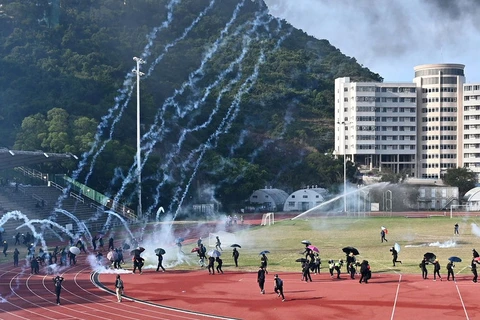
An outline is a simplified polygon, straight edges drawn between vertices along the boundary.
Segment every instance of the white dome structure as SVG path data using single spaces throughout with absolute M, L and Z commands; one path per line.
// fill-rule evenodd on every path
M 280 211 L 283 207 L 285 202 L 289 195 L 284 191 L 280 189 L 268 188 L 264 189 L 259 189 L 253 192 L 249 199 L 250 203 L 253 204 L 261 205 L 264 210 L 273 212 Z
M 328 192 L 326 189 L 322 188 L 315 187 L 313 188 L 307 188 L 298 190 L 292 193 L 287 199 L 283 207 L 283 211 L 306 211 L 312 208 L 317 206 L 323 202 Z
M 464 195 L 463 200 L 466 204 L 467 211 L 480 211 L 480 187 L 476 187 L 470 190 Z

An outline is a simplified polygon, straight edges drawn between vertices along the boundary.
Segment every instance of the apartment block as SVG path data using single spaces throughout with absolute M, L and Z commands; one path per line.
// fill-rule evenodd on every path
M 375 168 L 381 171 L 404 172 L 411 177 L 427 179 L 440 179 L 447 169 L 465 166 L 480 174 L 480 85 L 465 83 L 464 64 L 428 64 L 415 67 L 413 82 L 406 83 L 352 82 L 349 77 L 335 79 L 335 156 L 346 155 L 347 159 L 371 169 Z

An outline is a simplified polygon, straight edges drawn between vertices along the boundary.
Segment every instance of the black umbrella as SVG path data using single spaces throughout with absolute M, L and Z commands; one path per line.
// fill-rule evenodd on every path
M 229 247 L 240 248 L 241 248 L 241 246 L 237 244 L 233 244 Z
M 341 250 L 345 253 L 348 254 L 353 253 L 353 255 L 359 255 L 359 251 L 356 248 L 352 247 L 345 247 Z
M 309 261 L 307 259 L 303 258 L 298 258 L 300 259 L 296 259 L 295 262 L 299 262 L 303 263 Z
M 133 250 L 132 251 L 131 249 L 130 254 L 135 256 L 138 257 L 139 257 L 142 251 L 141 252 L 138 248 Z
M 462 262 L 462 259 L 456 256 L 450 256 L 452 257 L 448 258 L 449 261 L 454 262 Z
M 155 254 L 159 255 L 158 254 L 164 255 L 166 252 L 163 248 L 158 248 L 156 249 L 155 250 Z
M 430 262 L 432 262 L 436 259 L 436 255 L 434 253 L 428 252 L 424 254 L 424 258 Z
M 267 254 L 271 252 L 267 250 L 264 250 L 260 252 L 259 255 Z

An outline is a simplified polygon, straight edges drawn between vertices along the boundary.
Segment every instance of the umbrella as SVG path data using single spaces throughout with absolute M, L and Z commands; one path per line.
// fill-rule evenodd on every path
M 398 243 L 395 243 L 394 247 L 398 254 L 399 252 L 400 254 L 401 247 Z
M 381 226 L 381 230 L 386 230 L 387 228 L 383 226 Z
M 462 262 L 462 259 L 456 256 L 450 256 L 452 257 L 448 258 L 449 261 L 454 262 Z
M 123 249 L 126 250 L 130 249 L 130 245 L 125 243 L 123 246 Z
M 307 248 L 315 252 L 319 253 L 319 249 L 315 246 L 311 245 L 310 244 Z
M 430 252 L 428 252 L 424 254 L 424 258 L 429 261 L 432 262 L 436 259 L 436 255 Z
M 175 240 L 175 243 L 180 243 L 184 241 L 184 238 L 180 238 L 182 237 L 178 238 Z
M 159 255 L 158 254 L 162 255 L 166 253 L 166 251 L 162 248 L 159 248 L 155 249 L 155 254 Z
M 200 248 L 196 247 L 192 249 L 191 252 L 192 253 L 201 251 L 200 250 Z
M 480 262 L 480 257 L 476 257 L 475 259 L 474 257 L 474 261 L 478 262 L 476 263 Z
M 308 240 L 302 240 L 301 243 L 307 245 L 311 245 L 311 242 Z
M 259 255 L 261 255 L 266 254 L 271 252 L 267 250 L 265 250 L 259 253 Z
M 356 248 L 352 247 L 345 247 L 341 250 L 345 253 L 348 254 L 353 253 L 353 255 L 359 255 L 359 251 Z
M 116 252 L 112 251 L 111 251 L 107 253 L 107 259 L 111 261 L 113 261 L 117 260 L 118 256 L 118 254 Z
M 78 247 L 74 246 L 73 246 L 71 247 L 70 247 L 69 251 L 73 254 L 77 255 L 80 254 L 80 249 Z
M 137 249 L 132 250 L 131 249 L 130 254 L 136 256 L 141 256 L 139 255 L 143 252 L 141 251 L 137 248 Z
M 137 249 L 135 250 L 137 250 L 141 253 L 145 251 L 145 248 L 141 247 L 137 247 Z
M 303 258 L 298 258 L 300 259 L 296 259 L 295 262 L 299 262 L 303 263 L 307 261 L 307 259 Z
M 229 247 L 240 248 L 241 248 L 241 246 L 237 244 L 233 244 Z
M 217 250 L 213 249 L 214 250 L 210 250 L 208 253 L 208 255 L 217 258 L 215 257 L 219 257 L 221 256 L 221 252 Z

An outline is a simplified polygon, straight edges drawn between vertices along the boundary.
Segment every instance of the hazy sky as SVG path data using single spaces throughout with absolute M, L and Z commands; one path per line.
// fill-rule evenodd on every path
M 268 6 L 272 15 L 284 19 L 294 26 L 319 39 L 326 39 L 348 56 L 355 57 L 357 61 L 383 77 L 385 82 L 411 82 L 414 76 L 413 66 L 431 63 L 459 63 L 465 65 L 466 81 L 480 83 L 480 0 L 264 0 Z

